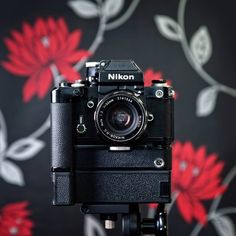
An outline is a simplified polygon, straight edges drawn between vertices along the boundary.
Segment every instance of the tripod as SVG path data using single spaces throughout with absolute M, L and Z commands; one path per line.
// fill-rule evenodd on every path
M 141 219 L 141 216 L 139 208 L 139 204 L 103 205 L 88 205 L 82 204 L 81 209 L 82 213 L 87 214 L 100 214 L 101 219 L 105 221 L 105 229 L 115 229 L 115 222 L 117 219 L 117 215 L 120 214 L 122 215 L 122 228 L 123 236 L 139 236 L 147 234 L 152 234 L 158 236 L 168 236 L 167 227 L 167 215 L 165 211 L 165 204 L 159 204 L 156 210 L 155 218 L 147 218 Z

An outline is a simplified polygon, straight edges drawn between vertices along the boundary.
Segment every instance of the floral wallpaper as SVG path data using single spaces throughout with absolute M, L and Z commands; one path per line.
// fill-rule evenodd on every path
M 22 236 L 73 235 L 96 236 L 121 235 L 121 226 L 112 231 L 105 231 L 101 223 L 95 216 L 89 215 L 84 216 L 80 213 L 79 206 L 67 207 L 51 207 L 50 153 L 50 134 L 49 109 L 51 89 L 63 80 L 71 82 L 84 77 L 84 66 L 86 61 L 98 61 L 104 59 L 133 59 L 144 71 L 145 86 L 150 86 L 152 79 L 166 79 L 176 90 L 175 126 L 176 140 L 173 146 L 172 203 L 167 205 L 169 220 L 169 235 L 188 235 L 193 236 L 204 235 L 235 236 L 236 208 L 235 177 L 236 173 L 235 152 L 236 142 L 234 125 L 236 117 L 235 105 L 236 89 L 234 64 L 236 49 L 235 45 L 236 35 L 234 28 L 234 13 L 236 5 L 233 1 L 217 2 L 198 0 L 151 1 L 137 0 L 60 0 L 41 1 L 13 0 L 9 2 L 3 2 L 0 11 L 0 86 L 0 236 L 18 235 Z M 143 213 L 150 217 L 154 215 L 156 204 L 143 205 Z

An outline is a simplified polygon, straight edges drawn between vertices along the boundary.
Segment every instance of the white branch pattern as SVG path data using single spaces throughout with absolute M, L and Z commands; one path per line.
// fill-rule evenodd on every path
M 40 141 L 39 138 L 49 130 L 50 126 L 50 116 L 48 116 L 41 126 L 32 133 L 26 137 L 20 139 L 14 142 L 10 145 L 7 144 L 7 129 L 4 117 L 1 111 L 0 111 L 0 176 L 10 183 L 15 184 L 22 186 L 24 185 L 23 174 L 19 168 L 12 162 L 6 159 L 13 159 L 17 157 L 19 159 L 24 160 L 24 152 L 17 156 L 17 154 L 13 153 L 13 149 L 15 151 L 19 150 L 19 146 L 13 146 L 11 145 L 29 144 L 25 147 L 25 160 L 34 156 L 45 146 L 43 141 Z M 124 15 L 115 21 L 107 25 L 107 21 L 109 17 L 105 14 L 109 14 L 109 12 L 105 12 L 104 2 L 100 0 L 96 0 L 99 13 L 99 24 L 97 33 L 92 43 L 89 48 L 89 50 L 93 55 L 103 41 L 104 34 L 106 30 L 114 29 L 125 23 L 130 17 L 132 15 L 140 0 L 133 0 L 130 6 L 124 14 Z M 57 69 L 56 65 L 51 65 L 50 67 L 54 80 L 54 85 L 57 86 L 64 79 Z M 84 58 L 74 65 L 74 69 L 78 71 L 83 67 L 88 58 Z M 5 166 L 12 169 L 11 175 L 14 174 L 22 178 L 18 181 L 16 176 L 11 177 L 7 176 L 7 172 Z M 118 2 L 109 0 L 109 4 L 115 4 Z M 12 155 L 15 157 L 8 156 L 7 157 L 7 153 Z M 6 164 L 2 165 L 5 160 Z M 3 176 L 1 173 L 5 173 Z
M 231 96 L 236 97 L 236 89 L 230 87 L 220 83 L 205 71 L 203 67 L 197 62 L 192 53 L 188 44 L 188 43 L 185 32 L 185 28 L 184 19 L 185 11 L 187 0 L 180 0 L 180 2 L 178 10 L 178 23 L 182 30 L 182 38 L 180 41 L 182 48 L 187 59 L 190 64 L 204 81 L 210 85 L 215 86 L 213 85 L 217 85 L 219 90 L 226 93 Z

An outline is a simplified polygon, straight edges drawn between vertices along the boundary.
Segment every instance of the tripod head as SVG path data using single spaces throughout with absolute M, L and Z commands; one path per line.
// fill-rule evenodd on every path
M 168 236 L 167 227 L 167 215 L 165 211 L 165 204 L 159 204 L 156 210 L 156 214 L 155 214 L 154 218 L 146 218 L 142 219 L 140 213 L 139 204 L 105 205 L 88 205 L 82 204 L 81 209 L 82 213 L 87 214 L 100 214 L 101 219 L 105 221 L 105 229 L 111 230 L 115 228 L 115 222 L 117 219 L 117 215 L 120 214 L 122 215 L 122 230 L 123 236 L 139 236 L 147 234 L 152 234 L 158 236 Z

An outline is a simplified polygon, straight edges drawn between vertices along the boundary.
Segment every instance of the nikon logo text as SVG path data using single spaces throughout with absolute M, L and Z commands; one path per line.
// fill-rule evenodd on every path
M 134 80 L 134 75 L 128 75 L 114 74 L 108 74 L 108 80 Z

